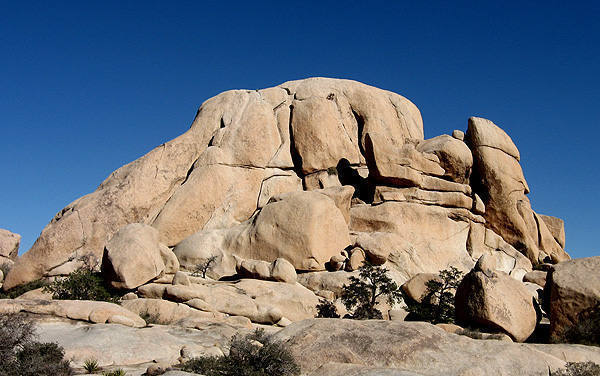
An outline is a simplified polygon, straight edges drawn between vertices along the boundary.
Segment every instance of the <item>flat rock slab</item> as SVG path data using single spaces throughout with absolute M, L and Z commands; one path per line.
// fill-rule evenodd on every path
M 341 319 L 311 319 L 294 323 L 275 334 L 275 339 L 285 341 L 302 368 L 302 371 L 312 375 L 380 375 L 403 374 L 399 371 L 409 371 L 417 375 L 429 376 L 448 375 L 548 376 L 548 370 L 555 370 L 564 366 L 566 360 L 576 359 L 572 353 L 567 359 L 552 355 L 555 351 L 554 345 L 535 346 L 491 340 L 475 340 L 467 337 L 448 333 L 428 323 L 369 320 L 362 321 Z M 372 373 L 364 369 L 357 373 L 345 372 L 340 367 L 340 372 L 327 371 L 326 364 L 334 362 L 382 368 Z M 595 360 L 600 349 L 567 345 L 569 350 L 560 353 L 576 352 L 579 359 Z M 396 368 L 398 373 L 388 372 L 387 368 Z M 592 355 L 585 355 L 585 351 L 592 351 Z
M 202 330 L 188 329 L 184 328 L 158 325 L 138 329 L 115 324 L 90 324 L 78 322 L 67 322 L 55 320 L 40 322 L 37 326 L 38 340 L 42 342 L 56 342 L 65 349 L 65 358 L 71 360 L 73 366 L 82 367 L 85 360 L 90 359 L 96 359 L 101 367 L 129 367 L 153 362 L 153 361 L 177 364 L 183 349 L 195 356 L 206 355 L 220 355 L 237 330 L 227 325 L 216 324 L 208 325 Z
M 48 315 L 76 320 L 86 321 L 96 323 L 113 323 L 120 324 L 132 327 L 143 327 L 146 325 L 145 321 L 136 314 L 116 304 L 107 302 L 78 300 L 57 300 L 29 299 L 4 299 L 0 301 L 0 314 L 23 312 Z

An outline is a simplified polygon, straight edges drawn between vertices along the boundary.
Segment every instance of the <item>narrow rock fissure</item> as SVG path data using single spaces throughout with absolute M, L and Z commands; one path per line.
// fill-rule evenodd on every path
M 351 111 L 357 123 L 358 135 L 358 142 L 359 150 L 362 156 L 366 159 L 366 154 L 362 143 L 364 126 L 365 122 L 364 123 L 364 118 L 360 115 L 352 108 L 351 107 Z
M 289 126 L 290 148 L 290 152 L 292 160 L 294 167 L 293 169 L 299 177 L 303 177 L 302 170 L 302 158 L 297 149 L 296 149 L 294 137 L 293 126 L 292 127 L 293 121 L 293 105 L 290 105 L 289 108 L 290 112 L 289 119 Z

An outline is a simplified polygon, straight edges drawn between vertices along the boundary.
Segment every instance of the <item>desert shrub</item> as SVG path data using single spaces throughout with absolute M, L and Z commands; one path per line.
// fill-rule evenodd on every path
M 578 316 L 573 325 L 567 328 L 559 335 L 552 339 L 553 342 L 561 342 L 572 343 L 595 346 L 600 346 L 600 303 L 592 308 L 582 311 Z
M 47 375 L 62 376 L 73 375 L 68 361 L 64 360 L 64 351 L 61 347 L 54 343 L 40 343 L 35 341 L 35 331 L 34 324 L 22 314 L 5 314 L 0 317 L 0 375 L 5 376 L 32 376 Z
M 411 320 L 427 321 L 434 324 L 441 323 L 453 323 L 455 320 L 455 292 L 463 277 L 463 273 L 454 267 L 438 272 L 441 280 L 431 280 L 427 282 L 427 290 L 419 303 L 405 296 L 406 309 L 409 313 Z
M 399 288 L 395 282 L 387 275 L 387 269 L 365 262 L 359 269 L 359 278 L 351 276 L 349 285 L 343 284 L 341 298 L 343 303 L 349 312 L 353 312 L 348 317 L 355 319 L 382 319 L 382 313 L 376 307 L 378 303 L 377 299 L 381 297 L 387 298 L 388 303 L 392 306 L 400 300 L 402 296 Z
M 195 265 L 194 269 L 192 272 L 192 276 L 200 277 L 205 278 L 208 271 L 213 267 L 216 262 L 217 258 L 217 256 L 211 256 L 203 262 Z
M 300 374 L 300 369 L 287 347 L 282 343 L 274 341 L 260 329 L 253 333 L 245 336 L 234 335 L 230 343 L 228 355 L 216 357 L 202 357 L 193 359 L 185 363 L 182 368 L 184 371 L 198 373 L 207 376 L 291 376 Z
M 552 372 L 550 376 L 600 376 L 600 365 L 592 362 L 569 362 L 566 364 L 566 368 L 557 372 Z
M 500 340 L 504 339 L 507 335 L 500 333 L 483 333 L 477 330 L 473 330 L 465 328 L 459 330 L 454 334 L 466 336 L 473 339 L 477 339 L 482 340 L 482 339 L 491 340 Z
M 103 376 L 124 376 L 128 373 L 127 372 L 120 368 L 110 371 L 107 371 L 102 373 Z
M 45 281 L 41 280 L 35 280 L 25 284 L 15 287 L 5 292 L 0 290 L 0 299 L 13 299 L 29 291 L 34 290 L 38 288 L 47 286 L 49 284 Z
M 48 375 L 61 376 L 72 375 L 73 373 L 69 365 L 69 361 L 64 359 L 64 349 L 55 343 L 46 343 L 32 342 L 24 346 L 22 350 L 17 353 L 17 360 L 20 367 L 20 371 L 19 375 L 24 376 L 33 376 Z
M 317 309 L 317 318 L 339 318 L 340 316 L 334 303 L 326 299 L 320 299 L 319 302 L 316 307 Z
M 45 287 L 44 291 L 52 293 L 53 299 L 68 300 L 86 300 L 105 301 L 117 303 L 119 299 L 119 295 L 106 284 L 101 274 L 93 270 L 84 267 L 71 273 L 67 277 L 60 279 L 56 279 Z
M 95 373 L 99 371 L 100 371 L 101 367 L 99 365 L 98 361 L 95 359 L 88 359 L 84 361 L 84 363 L 83 367 L 86 372 L 91 373 Z
M 147 325 L 154 324 L 160 324 L 160 315 L 157 313 L 152 313 L 148 310 L 146 310 L 141 312 L 139 316 L 145 321 Z

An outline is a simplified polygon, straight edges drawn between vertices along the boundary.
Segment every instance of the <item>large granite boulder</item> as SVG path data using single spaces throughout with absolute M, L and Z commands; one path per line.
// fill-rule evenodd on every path
M 516 341 L 523 342 L 533 333 L 537 322 L 537 317 L 531 293 L 527 289 L 524 284 L 504 273 L 494 271 L 493 258 L 482 256 L 473 270 L 464 277 L 457 289 L 455 297 L 456 317 L 458 321 L 470 325 L 476 325 L 492 330 L 499 330 L 505 332 Z
M 595 308 L 597 316 L 600 302 L 600 261 L 600 256 L 567 261 L 554 266 L 547 275 L 544 293 L 545 297 L 544 304 L 550 317 L 550 334 L 553 339 L 560 340 L 566 330 L 577 324 L 583 319 L 582 315 Z
M 128 225 L 119 230 L 106 245 L 102 261 L 102 270 L 103 274 L 113 287 L 123 289 L 133 289 L 161 275 L 166 268 L 161 253 L 161 248 L 158 239 L 159 235 L 157 230 L 150 226 L 136 223 Z

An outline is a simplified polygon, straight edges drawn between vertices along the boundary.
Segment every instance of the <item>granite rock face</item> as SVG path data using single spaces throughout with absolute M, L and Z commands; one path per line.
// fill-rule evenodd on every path
M 403 96 L 350 80 L 309 78 L 265 89 L 227 91 L 204 102 L 187 132 L 112 173 L 96 190 L 66 206 L 49 223 L 31 249 L 18 259 L 4 280 L 4 290 L 33 280 L 76 268 L 75 260 L 90 254 L 100 259 L 108 248 L 107 260 L 144 255 L 154 270 L 130 283 L 114 279 L 119 288 L 131 288 L 181 269 L 190 271 L 213 256 L 217 259 L 207 275 L 212 278 L 232 277 L 241 259 L 271 262 L 282 257 L 300 272 L 322 271 L 329 265 L 354 271 L 364 259 L 388 267 L 399 284 L 419 273 L 434 273 L 453 265 L 467 273 L 483 253 L 497 257 L 499 269 L 519 280 L 536 263 L 564 261 L 570 257 L 564 252 L 564 227 L 558 218 L 537 215 L 525 195 L 530 191 L 519 163 L 519 150 L 504 131 L 486 119 L 470 118 L 466 135 L 459 131 L 425 140 L 421 115 L 417 107 Z M 118 233 L 134 223 L 153 228 L 157 232 L 151 246 L 132 252 L 111 245 Z M 133 268 L 133 261 L 122 261 L 123 268 Z M 160 256 L 153 249 L 158 244 Z

